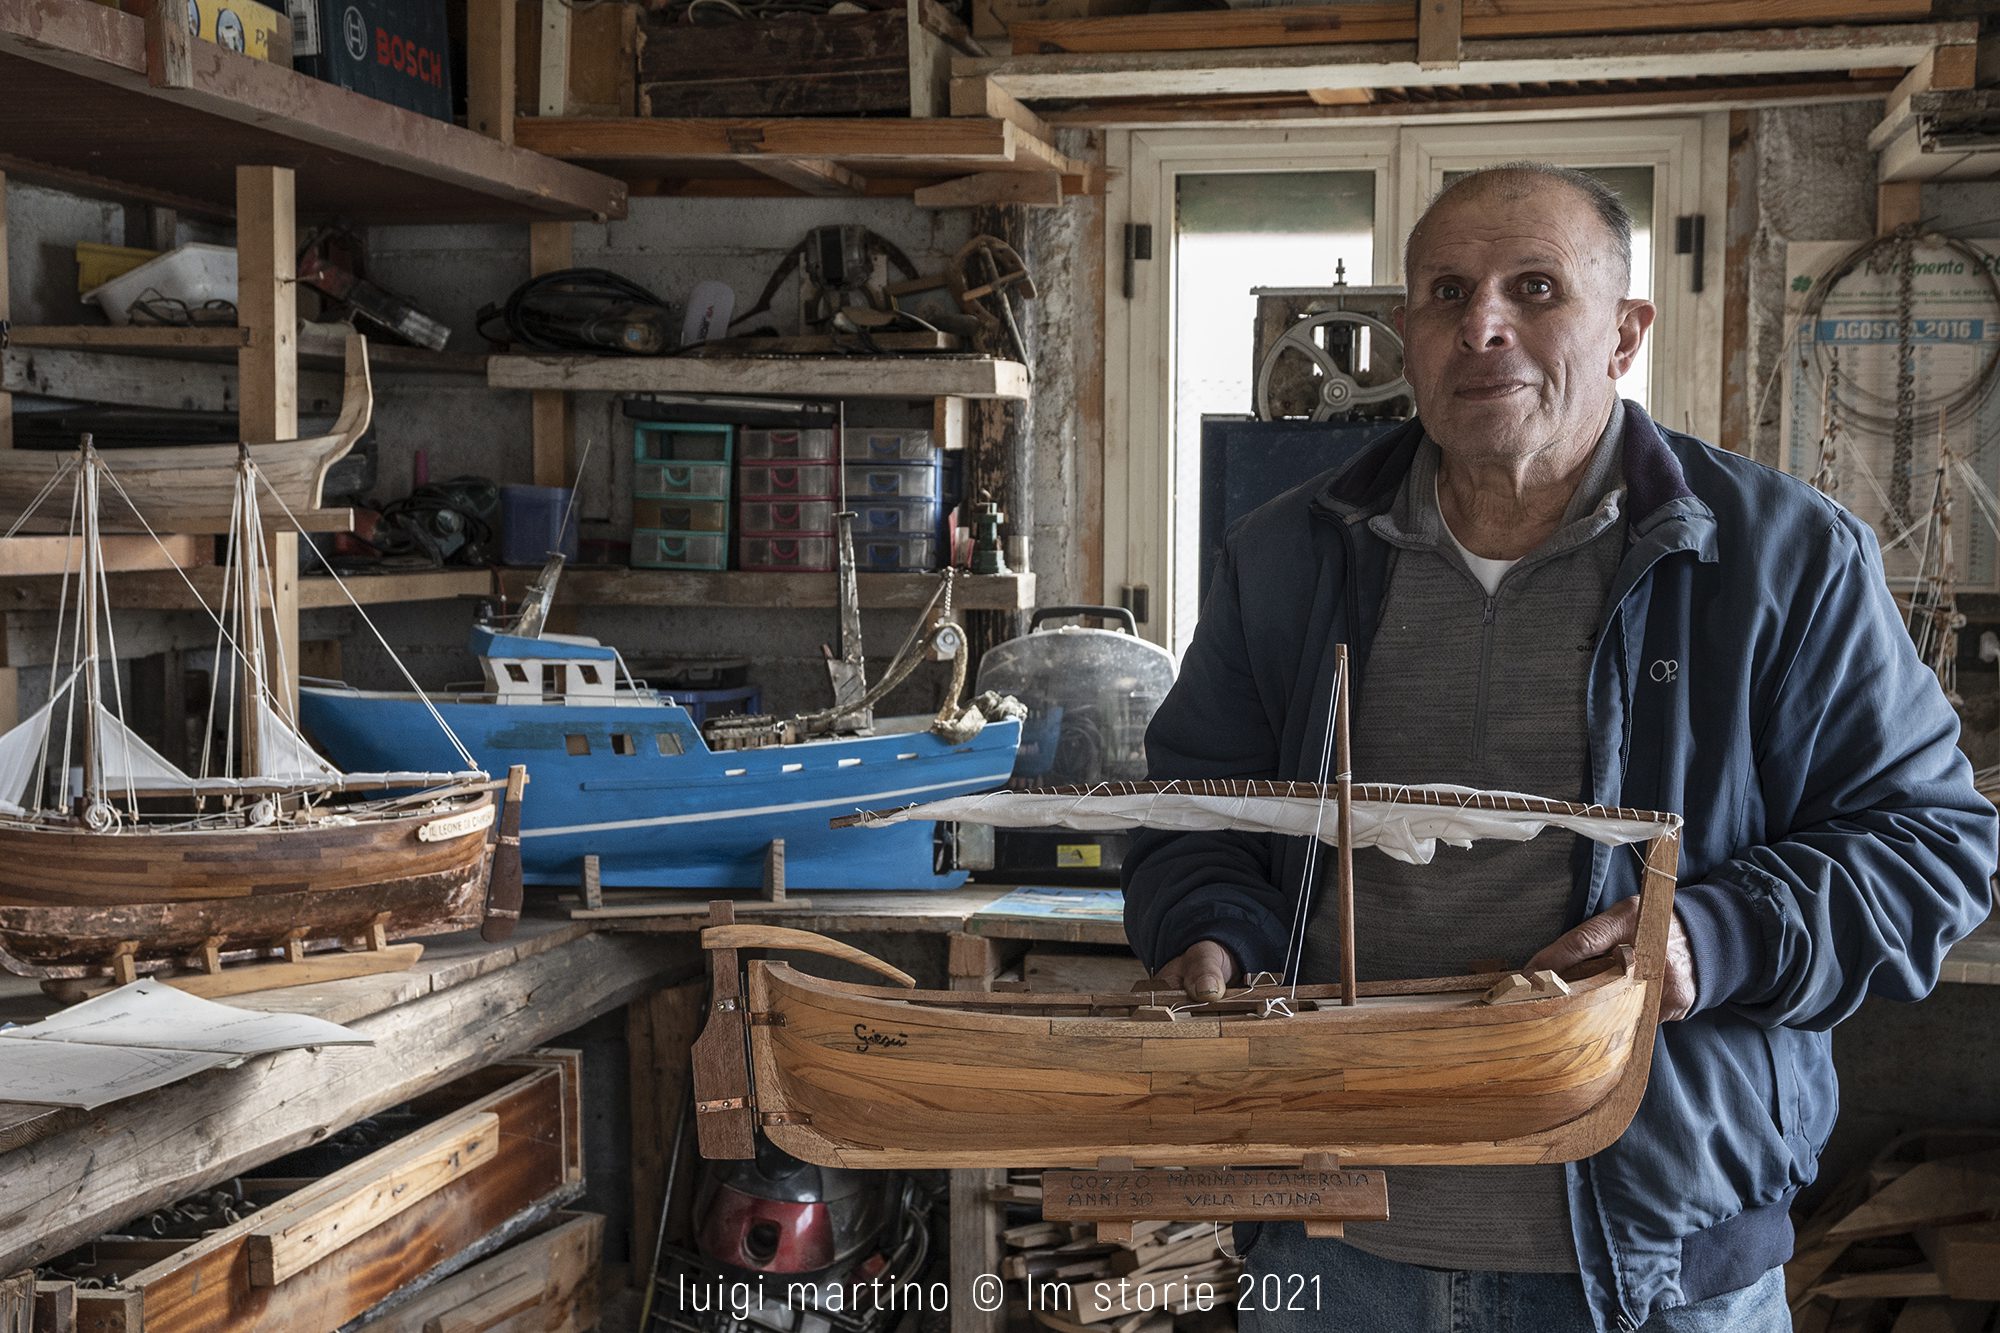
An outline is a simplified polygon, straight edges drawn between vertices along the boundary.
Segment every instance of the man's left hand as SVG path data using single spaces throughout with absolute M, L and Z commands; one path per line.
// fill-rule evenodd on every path
M 1619 945 L 1636 944 L 1640 902 L 1637 896 L 1625 898 L 1606 911 L 1583 922 L 1537 953 L 1527 964 L 1527 971 L 1550 970 L 1559 972 L 1585 960 L 1611 953 Z M 1695 964 L 1677 912 L 1671 919 L 1668 935 L 1660 1021 L 1672 1021 L 1686 1017 L 1698 993 Z

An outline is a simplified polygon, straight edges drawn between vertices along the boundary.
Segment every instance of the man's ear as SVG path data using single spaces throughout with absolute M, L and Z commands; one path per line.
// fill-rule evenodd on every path
M 1627 298 L 1620 301 L 1617 324 L 1618 339 L 1608 365 L 1609 377 L 1615 381 L 1627 373 L 1643 348 L 1645 337 L 1657 314 L 1657 309 L 1651 302 L 1637 298 Z
M 1403 336 L 1405 328 L 1406 306 L 1399 304 L 1390 311 L 1392 323 L 1398 335 Z

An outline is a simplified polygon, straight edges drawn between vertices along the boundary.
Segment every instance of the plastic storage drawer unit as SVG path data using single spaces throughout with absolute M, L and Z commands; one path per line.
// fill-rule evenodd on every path
M 834 568 L 834 539 L 824 536 L 804 537 L 754 536 L 745 535 L 738 539 L 739 566 L 744 570 L 798 572 L 822 572 Z
M 727 533 L 729 529 L 728 518 L 728 502 L 720 500 L 690 500 L 647 498 L 633 499 L 632 525 L 635 530 L 661 530 L 689 533 Z
M 635 464 L 634 497 L 727 500 L 730 468 L 727 463 L 688 463 L 643 462 Z
M 918 534 L 935 535 L 938 527 L 938 502 L 928 499 L 888 499 L 858 498 L 850 505 L 856 516 L 854 526 L 856 536 L 880 534 Z
M 829 500 L 742 500 L 738 506 L 739 530 L 745 534 L 799 534 L 821 536 L 835 532 L 835 503 Z
M 769 430 L 761 429 L 744 429 L 739 436 L 739 458 L 746 461 L 827 462 L 834 458 L 834 432 L 830 429 Z
M 631 566 L 643 568 L 721 570 L 727 566 L 727 537 L 720 533 L 697 533 L 635 530 L 632 535 Z
M 643 423 L 635 426 L 635 458 L 640 461 L 701 462 L 728 462 L 731 456 L 731 426 L 689 423 Z
M 856 564 L 859 570 L 874 572 L 899 571 L 928 571 L 936 568 L 934 553 L 936 538 L 934 533 L 909 533 L 896 536 L 871 534 L 864 539 L 858 536 L 855 540 Z
M 936 501 L 940 488 L 939 469 L 935 463 L 911 464 L 849 464 L 846 468 L 847 497 L 852 505 L 878 499 L 924 499 Z
M 740 469 L 739 494 L 743 499 L 832 499 L 835 494 L 835 470 L 832 464 L 774 463 L 746 464 Z
M 926 429 L 854 428 L 845 429 L 843 451 L 847 462 L 880 462 L 895 463 L 932 461 L 938 452 L 932 432 Z

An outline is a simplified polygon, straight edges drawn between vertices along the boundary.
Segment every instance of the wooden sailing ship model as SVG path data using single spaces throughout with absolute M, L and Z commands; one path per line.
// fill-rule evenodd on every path
M 333 464 L 348 453 L 368 427 L 373 407 L 365 339 L 356 333 L 346 340 L 342 408 L 332 430 L 326 434 L 267 444 L 226 443 L 124 448 L 114 451 L 120 487 L 130 504 L 113 506 L 99 517 L 102 532 L 176 531 L 186 533 L 225 533 L 231 530 L 239 455 L 246 448 L 268 493 L 279 498 L 292 514 L 307 514 L 319 508 L 323 483 Z M 18 531 L 65 531 L 63 516 L 36 514 L 40 500 L 67 475 L 73 455 L 51 450 L 0 449 L 0 514 L 28 516 Z
M 87 438 L 43 495 L 72 475 L 78 568 L 66 582 L 46 702 L 0 738 L 0 968 L 50 980 L 109 972 L 121 979 L 187 962 L 212 971 L 226 958 L 355 945 L 380 948 L 390 939 L 458 929 L 481 921 L 494 863 L 495 785 L 467 759 L 459 772 L 343 773 L 321 758 L 299 734 L 286 693 L 272 683 L 289 677 L 290 665 L 266 640 L 263 619 L 271 578 L 258 490 L 264 474 L 254 445 L 239 449 L 230 505 L 231 557 L 216 618 L 217 651 L 202 764 L 190 775 L 135 734 L 120 715 L 116 648 L 101 541 L 100 498 L 105 485 L 129 501 L 129 490 Z M 501 897 L 519 901 L 517 852 L 493 884 Z
M 704 1157 L 749 1156 L 758 1130 L 787 1152 L 820 1165 L 900 1168 L 1141 1165 L 1306 1167 L 1563 1162 L 1588 1156 L 1615 1140 L 1635 1114 L 1651 1068 L 1678 855 L 1680 819 L 1669 814 L 1442 787 L 1354 786 L 1346 776 L 1345 668 L 1335 708 L 1341 775 L 1337 783 L 1205 782 L 1137 783 L 963 797 L 850 817 L 845 823 L 946 819 L 1020 826 L 1226 828 L 1309 837 L 1339 853 L 1342 983 L 1309 987 L 1270 977 L 1205 1004 L 1179 991 L 966 993 L 916 990 L 893 968 L 821 935 L 729 921 L 725 903 L 705 933 L 713 988 L 709 1020 L 695 1050 L 697 1128 Z M 1644 859 L 1637 941 L 1566 975 L 1497 973 L 1370 984 L 1355 982 L 1351 848 L 1368 845 L 1422 863 L 1440 842 L 1529 837 L 1553 827 L 1633 849 Z M 755 946 L 818 952 L 864 965 L 900 984 L 866 985 L 822 980 L 780 962 L 752 961 L 739 977 L 738 949 Z M 1206 1216 L 1142 1202 L 1137 1188 L 1109 1214 L 1148 1218 Z M 1295 976 L 1307 912 L 1303 891 L 1287 970 Z

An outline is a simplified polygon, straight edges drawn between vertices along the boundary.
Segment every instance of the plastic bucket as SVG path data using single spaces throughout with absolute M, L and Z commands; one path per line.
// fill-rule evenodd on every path
M 551 552 L 560 551 L 568 562 L 576 562 L 580 539 L 576 517 L 570 506 L 572 488 L 513 485 L 501 487 L 500 563 L 512 566 L 541 566 Z M 570 515 L 565 528 L 564 514 Z

